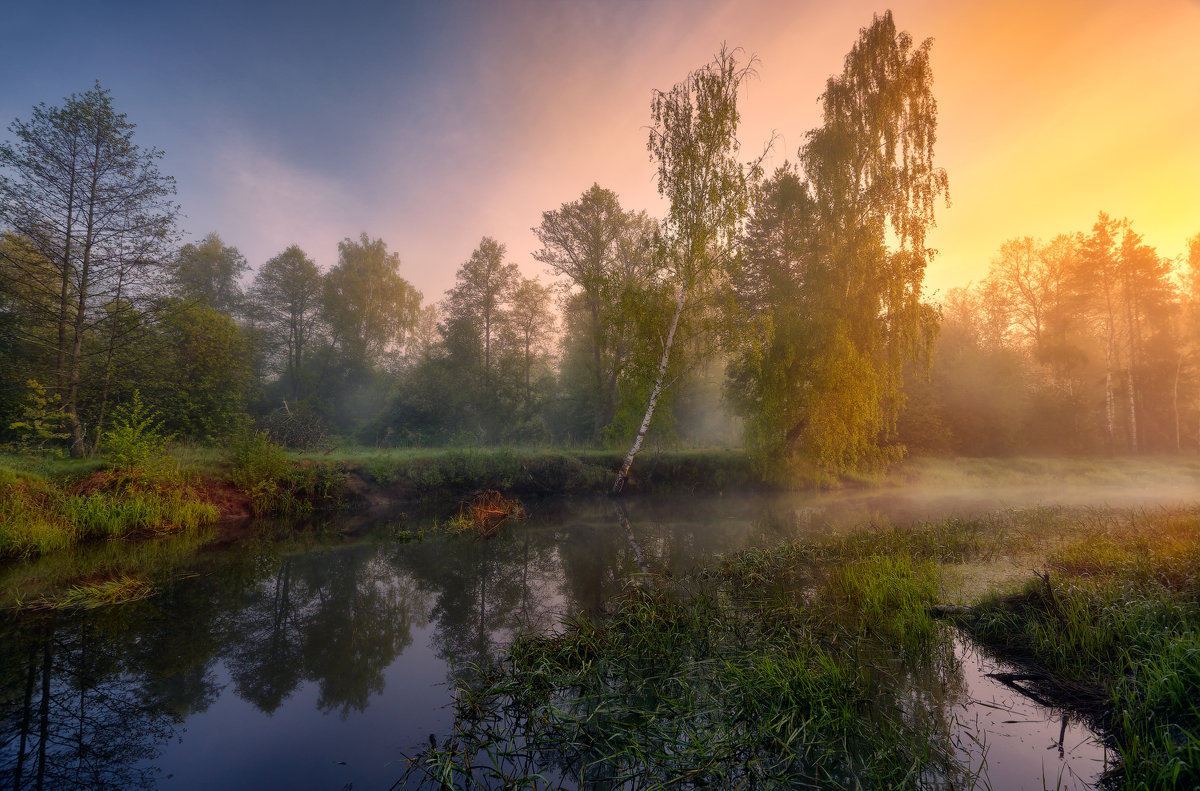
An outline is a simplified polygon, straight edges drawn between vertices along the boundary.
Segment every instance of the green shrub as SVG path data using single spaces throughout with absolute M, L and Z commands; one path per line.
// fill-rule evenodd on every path
M 257 432 L 244 437 L 235 444 L 232 450 L 230 481 L 240 490 L 250 497 L 252 511 L 257 515 L 303 513 L 311 512 L 314 502 L 334 502 L 340 498 L 346 484 L 346 467 L 342 462 L 323 464 L 290 462 L 283 447 L 274 443 L 266 432 Z
M 117 470 L 141 479 L 152 480 L 173 479 L 176 475 L 177 469 L 174 461 L 167 452 L 167 446 L 173 437 L 163 432 L 163 420 L 157 411 L 142 403 L 139 392 L 135 389 L 131 404 L 118 406 L 114 411 L 112 428 L 103 434 L 102 445 L 112 464 Z

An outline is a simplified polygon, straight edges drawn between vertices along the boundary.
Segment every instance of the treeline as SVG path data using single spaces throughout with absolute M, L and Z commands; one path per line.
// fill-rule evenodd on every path
M 173 182 L 157 170 L 158 151 L 138 149 L 129 123 L 100 86 L 11 124 L 12 140 L 0 146 L 0 441 L 66 446 L 77 456 L 96 452 L 113 404 L 129 402 L 135 390 L 163 414 L 168 432 L 208 442 L 257 425 L 288 445 L 307 447 L 335 434 L 369 445 L 555 443 L 638 446 L 651 420 L 659 438 L 745 443 L 765 478 L 820 478 L 888 463 L 910 447 L 959 452 L 1150 450 L 1183 447 L 1197 433 L 1196 242 L 1185 278 L 1124 224 L 1103 217 L 1090 234 L 1007 244 L 987 281 L 934 305 L 923 294 L 927 231 L 949 182 L 934 160 L 937 120 L 928 42 L 897 30 L 889 11 L 864 29 L 820 98 L 824 123 L 808 133 L 795 161 L 767 175 L 758 160 L 739 160 L 737 95 L 756 62 L 726 50 L 669 90 L 653 92 L 648 148 L 668 210 L 661 220 L 622 207 L 617 195 L 597 184 L 539 219 L 535 257 L 558 279 L 551 283 L 523 277 L 501 243 L 485 236 L 457 271 L 455 284 L 439 302 L 425 298 L 403 277 L 399 255 L 366 233 L 339 243 L 337 263 L 323 272 L 308 252 L 291 245 L 255 268 L 216 234 L 179 247 Z
M 1130 221 L 1101 213 L 1091 230 L 1061 234 L 1047 241 L 1024 237 L 1004 242 L 982 282 L 947 292 L 943 300 L 941 329 L 928 378 L 912 370 L 908 383 L 910 403 L 901 425 L 901 438 L 912 447 L 939 452 L 986 455 L 1021 453 L 1126 453 L 1196 451 L 1200 446 L 1200 235 L 1190 238 L 1185 258 L 1171 259 L 1144 242 Z

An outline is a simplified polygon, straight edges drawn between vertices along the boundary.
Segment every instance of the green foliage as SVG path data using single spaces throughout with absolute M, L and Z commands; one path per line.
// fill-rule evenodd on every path
M 188 486 L 178 479 L 147 476 L 145 465 L 129 468 L 131 474 L 96 473 L 103 479 L 98 488 L 86 495 L 75 493 L 54 482 L 0 465 L 0 558 L 15 557 L 28 558 L 64 551 L 83 541 L 99 538 L 116 539 L 137 532 L 193 532 L 201 526 L 215 523 L 220 516 L 216 507 L 201 501 Z
M 142 402 L 139 391 L 135 390 L 129 403 L 118 406 L 114 411 L 112 428 L 102 436 L 102 446 L 116 469 L 128 473 L 139 473 L 152 478 L 172 475 L 175 468 L 174 462 L 167 452 L 167 445 L 174 437 L 163 432 L 164 420 L 158 412 Z
M 814 547 L 795 546 L 740 555 L 691 577 L 631 587 L 602 616 L 581 614 L 557 634 L 519 638 L 502 659 L 461 683 L 456 698 L 455 747 L 462 751 L 432 748 L 416 760 L 408 776 L 452 778 L 456 788 L 484 787 L 482 772 L 515 788 L 542 788 L 531 771 L 552 762 L 570 775 L 637 788 L 660 788 L 684 778 L 698 788 L 789 787 L 798 780 L 824 788 L 918 788 L 930 777 L 960 779 L 951 755 L 944 751 L 930 726 L 898 715 L 905 693 L 886 671 L 877 676 L 859 657 L 885 646 L 911 646 L 917 662 L 938 660 L 928 655 L 937 635 L 926 611 L 938 578 L 935 565 L 880 555 L 849 563 L 825 582 L 817 567 L 802 560 Z M 486 751 L 491 760 L 476 771 L 462 758 Z
M 339 262 L 325 277 L 322 303 L 325 317 L 342 353 L 354 361 L 369 364 L 377 363 L 390 344 L 403 341 L 406 335 L 415 326 L 420 306 L 421 294 L 406 280 L 399 275 L 400 260 L 398 254 L 389 253 L 382 239 L 372 239 L 364 232 L 357 241 L 347 238 L 338 244 Z
M 906 556 L 871 555 L 842 567 L 834 573 L 832 585 L 837 597 L 847 604 L 853 620 L 861 630 L 879 634 L 909 647 L 917 647 L 930 639 L 935 625 L 929 611 L 937 598 L 939 571 L 932 560 L 915 560 Z
M 199 243 L 186 243 L 179 251 L 174 273 L 178 287 L 188 297 L 202 299 L 214 309 L 226 314 L 241 313 L 243 296 L 238 281 L 240 277 L 249 267 L 245 257 L 234 247 L 225 245 L 217 233 L 208 233 Z
M 933 223 L 934 202 L 947 190 L 946 174 L 932 163 L 937 121 L 929 58 L 930 40 L 914 47 L 910 35 L 897 31 L 889 11 L 861 31 L 840 75 L 830 78 L 822 98 L 824 125 L 810 133 L 800 152 L 803 174 L 787 164 L 759 189 L 747 235 L 745 265 L 735 280 L 739 318 L 747 327 L 732 378 L 734 395 L 747 419 L 748 443 L 765 473 L 775 477 L 799 476 L 809 479 L 876 467 L 899 456 L 889 447 L 903 401 L 902 376 L 905 365 L 921 355 L 933 338 L 937 315 L 920 300 L 924 270 L 934 252 L 925 246 L 926 231 Z
M 103 581 L 74 585 L 64 592 L 53 597 L 45 597 L 29 602 L 22 603 L 22 609 L 92 609 L 140 600 L 153 595 L 154 586 L 142 579 L 125 574 Z
M 67 418 L 62 409 L 61 398 L 58 394 L 48 395 L 42 385 L 34 379 L 29 379 L 26 383 L 28 390 L 20 419 L 10 424 L 9 429 L 17 433 L 16 447 L 28 452 L 40 452 L 46 450 L 47 445 L 53 445 L 69 438 L 70 434 L 66 430 Z
M 1121 757 L 1119 769 L 1122 787 L 1133 789 L 1195 787 L 1200 781 L 1200 711 L 1193 692 L 1200 687 L 1200 603 L 1195 596 L 1200 575 L 1200 516 L 1183 514 L 1140 516 L 1105 534 L 1068 545 L 1050 557 L 1046 574 L 1028 585 L 1018 596 L 988 602 L 971 622 L 971 628 L 984 640 L 1033 655 L 1039 662 L 1073 679 L 1103 686 L 1113 703 L 1111 719 Z
M 244 436 L 232 445 L 230 481 L 240 490 L 250 497 L 253 512 L 258 515 L 275 515 L 311 512 L 316 504 L 335 504 L 342 496 L 346 481 L 346 469 L 344 463 L 294 463 L 289 460 L 284 449 L 272 441 L 266 432 L 254 432 Z
M 218 521 L 219 511 L 214 505 L 195 501 L 179 488 L 162 491 L 151 491 L 116 493 L 97 492 L 84 496 L 69 496 L 62 505 L 61 513 L 74 528 L 79 538 L 119 538 L 139 530 L 191 530 Z

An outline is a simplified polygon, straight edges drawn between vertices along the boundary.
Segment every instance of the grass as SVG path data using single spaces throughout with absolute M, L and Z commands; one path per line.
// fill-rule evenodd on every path
M 1195 694 L 1200 688 L 1200 513 L 1192 512 L 1130 514 L 1126 524 L 1064 547 L 1050 555 L 1043 575 L 1017 594 L 984 602 L 970 622 L 970 630 L 983 641 L 1029 658 L 1067 678 L 1101 686 L 1111 699 L 1111 726 L 1121 755 L 1120 784 L 1129 789 L 1200 787 L 1200 705 Z
M 20 604 L 22 609 L 36 610 L 47 609 L 92 609 L 140 600 L 153 595 L 155 586 L 145 580 L 126 575 L 72 586 L 68 589 L 54 596 L 46 596 Z
M 199 500 L 184 479 L 161 480 L 144 476 L 135 471 L 105 472 L 81 464 L 69 470 L 93 469 L 88 477 L 77 480 L 73 474 L 64 473 L 62 478 L 51 480 L 27 467 L 0 466 L 0 558 L 29 558 L 66 550 L 84 541 L 100 538 L 121 538 L 140 531 L 188 531 L 216 521 L 220 515 L 216 508 Z
M 917 788 L 930 778 L 959 777 L 950 752 L 929 724 L 907 721 L 895 699 L 904 697 L 887 665 L 858 661 L 864 655 L 906 655 L 928 659 L 937 651 L 936 624 L 929 613 L 938 587 L 939 566 L 931 561 L 876 554 L 850 557 L 832 565 L 817 561 L 829 547 L 796 544 L 777 551 L 743 552 L 694 576 L 628 588 L 605 616 L 579 615 L 560 634 L 520 638 L 500 661 L 459 683 L 453 737 L 413 758 L 407 778 L 461 787 L 557 788 L 561 782 L 629 788 L 862 787 Z
M 555 634 L 521 637 L 494 663 L 459 674 L 452 734 L 413 757 L 403 781 L 460 788 L 552 788 L 579 785 L 630 788 L 986 787 L 986 777 L 955 760 L 949 703 L 931 701 L 954 684 L 953 628 L 932 618 L 933 604 L 947 599 L 947 579 L 965 567 L 1020 556 L 1030 583 L 1014 594 L 993 597 L 971 610 L 966 628 L 1005 656 L 1043 669 L 1066 688 L 1104 691 L 1121 761 L 1113 786 L 1134 789 L 1197 787 L 1200 762 L 1200 716 L 1195 693 L 1200 687 L 1200 511 L 1036 508 L 898 527 L 859 530 L 769 549 L 748 550 L 710 564 L 690 576 L 629 587 L 603 614 L 579 614 Z M 1034 579 L 1028 569 L 1036 564 L 1047 576 Z
M 445 496 L 490 489 L 521 495 L 541 495 L 607 491 L 624 456 L 624 451 L 532 448 L 404 448 L 390 449 L 339 447 L 331 450 L 289 455 L 293 459 L 315 463 L 338 463 L 365 472 L 372 481 L 400 495 L 415 497 Z M 632 486 L 643 492 L 683 488 L 707 491 L 722 491 L 737 487 L 760 487 L 744 454 L 733 449 L 647 452 L 640 455 L 634 466 Z
M 246 437 L 233 444 L 229 480 L 250 498 L 252 511 L 257 515 L 304 515 L 312 512 L 315 504 L 329 505 L 339 502 L 346 482 L 346 465 L 340 461 L 293 460 L 283 448 L 273 443 L 264 431 Z

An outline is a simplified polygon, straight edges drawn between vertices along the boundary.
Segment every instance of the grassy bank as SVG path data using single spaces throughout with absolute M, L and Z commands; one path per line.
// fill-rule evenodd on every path
M 1029 581 L 1019 593 L 987 599 L 968 622 L 973 635 L 1010 655 L 1025 657 L 1066 678 L 1103 688 L 1111 704 L 1110 725 L 1121 755 L 1121 785 L 1129 789 L 1200 788 L 1200 570 L 1200 515 L 1195 513 L 1159 514 L 1131 514 L 1126 522 L 1055 551 L 1048 558 L 1043 577 Z
M 0 558 L 26 558 L 68 549 L 89 540 L 122 538 L 135 534 L 188 531 L 217 521 L 219 510 L 201 499 L 192 485 L 186 480 L 128 473 L 95 471 L 80 480 L 65 476 L 54 479 L 0 463 Z
M 344 448 L 322 453 L 291 455 L 295 459 L 317 463 L 339 462 L 351 469 L 361 471 L 372 481 L 398 497 L 417 498 L 459 494 L 488 489 L 529 496 L 609 491 L 624 454 L 618 451 L 533 448 L 484 448 L 394 449 Z M 713 492 L 760 486 L 744 453 L 729 449 L 657 451 L 637 457 L 629 489 L 645 492 L 686 489 Z
M 1001 583 L 1008 593 L 975 609 L 969 629 L 1012 658 L 1109 694 L 1122 763 L 1117 785 L 1128 788 L 1195 787 L 1198 668 L 1196 570 L 1200 563 L 1200 511 L 1132 512 L 1043 508 L 905 527 L 856 531 L 815 541 L 740 553 L 683 579 L 653 579 L 631 587 L 601 615 L 579 615 L 555 635 L 520 638 L 500 659 L 459 681 L 453 733 L 415 757 L 405 779 L 464 788 L 547 788 L 592 782 L 637 789 L 666 787 L 983 788 L 988 786 L 962 759 L 953 735 L 952 692 L 956 685 L 951 626 L 930 617 L 934 603 L 961 600 L 962 577 L 1020 556 L 1021 565 L 1049 563 L 1052 596 L 1041 579 L 1025 590 L 1010 577 Z

